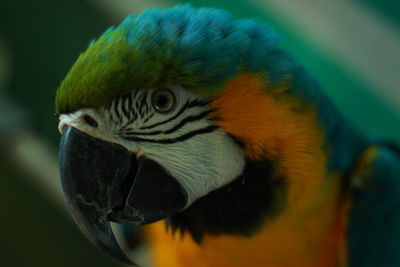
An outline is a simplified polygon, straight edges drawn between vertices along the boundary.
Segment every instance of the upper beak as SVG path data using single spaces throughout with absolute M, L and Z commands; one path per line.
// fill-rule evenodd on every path
M 163 167 L 153 160 L 143 157 L 136 159 L 136 155 L 119 145 L 101 140 L 88 135 L 69 126 L 65 126 L 61 139 L 59 159 L 62 185 L 69 210 L 81 230 L 93 244 L 114 257 L 126 263 L 135 265 L 124 253 L 117 242 L 110 226 L 110 220 L 123 223 L 143 224 L 159 220 L 179 211 L 184 208 L 187 202 L 186 193 L 179 184 Z

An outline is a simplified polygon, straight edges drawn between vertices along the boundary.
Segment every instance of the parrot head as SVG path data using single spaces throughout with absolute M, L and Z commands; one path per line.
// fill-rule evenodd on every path
M 286 64 L 273 59 L 276 49 L 277 37 L 268 27 L 254 20 L 233 20 L 228 12 L 207 8 L 194 8 L 188 5 L 184 5 L 165 10 L 157 9 L 148 10 L 138 16 L 130 15 L 117 27 L 110 28 L 99 38 L 91 43 L 85 52 L 81 54 L 56 92 L 56 111 L 59 117 L 59 130 L 62 134 L 60 148 L 60 168 L 62 184 L 69 209 L 80 229 L 96 246 L 113 256 L 126 262 L 130 262 L 117 243 L 110 226 L 110 222 L 141 225 L 167 218 L 181 212 L 206 195 L 233 182 L 244 173 L 248 159 L 259 160 L 263 157 L 261 152 L 269 149 L 266 134 L 274 135 L 264 125 L 258 124 L 256 120 L 268 120 L 268 106 L 264 97 L 267 85 L 278 93 L 284 86 L 278 84 L 283 80 Z

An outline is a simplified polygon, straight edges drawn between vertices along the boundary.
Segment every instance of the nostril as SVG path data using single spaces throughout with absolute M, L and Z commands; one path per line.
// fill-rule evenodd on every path
M 88 115 L 84 115 L 84 117 L 83 118 L 86 123 L 92 127 L 97 128 L 99 125 L 97 121 L 92 117 Z

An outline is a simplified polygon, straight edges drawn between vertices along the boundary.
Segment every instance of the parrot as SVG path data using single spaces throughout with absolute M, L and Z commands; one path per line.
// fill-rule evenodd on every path
M 117 26 L 110 27 L 81 53 L 58 87 L 55 96 L 55 107 L 60 137 L 59 159 L 61 183 L 68 209 L 82 233 L 98 248 L 119 261 L 135 264 L 119 245 L 111 227 L 111 222 L 140 228 L 144 241 L 148 244 L 152 265 L 163 267 L 233 267 L 237 266 L 310 267 L 383 267 L 400 266 L 400 149 L 394 142 L 362 132 L 347 119 L 324 93 L 315 78 L 288 52 L 279 46 L 281 38 L 270 25 L 259 19 L 236 19 L 230 12 L 220 9 L 183 4 L 168 8 L 150 8 L 139 14 L 130 14 Z

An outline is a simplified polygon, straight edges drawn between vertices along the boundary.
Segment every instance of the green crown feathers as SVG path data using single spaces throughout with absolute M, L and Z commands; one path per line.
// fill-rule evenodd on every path
M 117 27 L 111 27 L 96 41 L 92 42 L 86 51 L 81 54 L 59 87 L 56 94 L 56 110 L 57 114 L 73 112 L 81 108 L 98 107 L 107 103 L 117 96 L 139 88 L 143 89 L 179 85 L 205 95 L 214 94 L 222 83 L 244 69 L 253 72 L 267 71 L 270 78 L 274 79 L 274 70 L 280 70 L 268 56 L 276 49 L 277 37 L 268 27 L 253 20 L 242 20 L 234 21 L 228 12 L 210 8 L 194 8 L 189 5 L 180 5 L 170 9 L 150 9 L 138 16 L 130 15 Z

